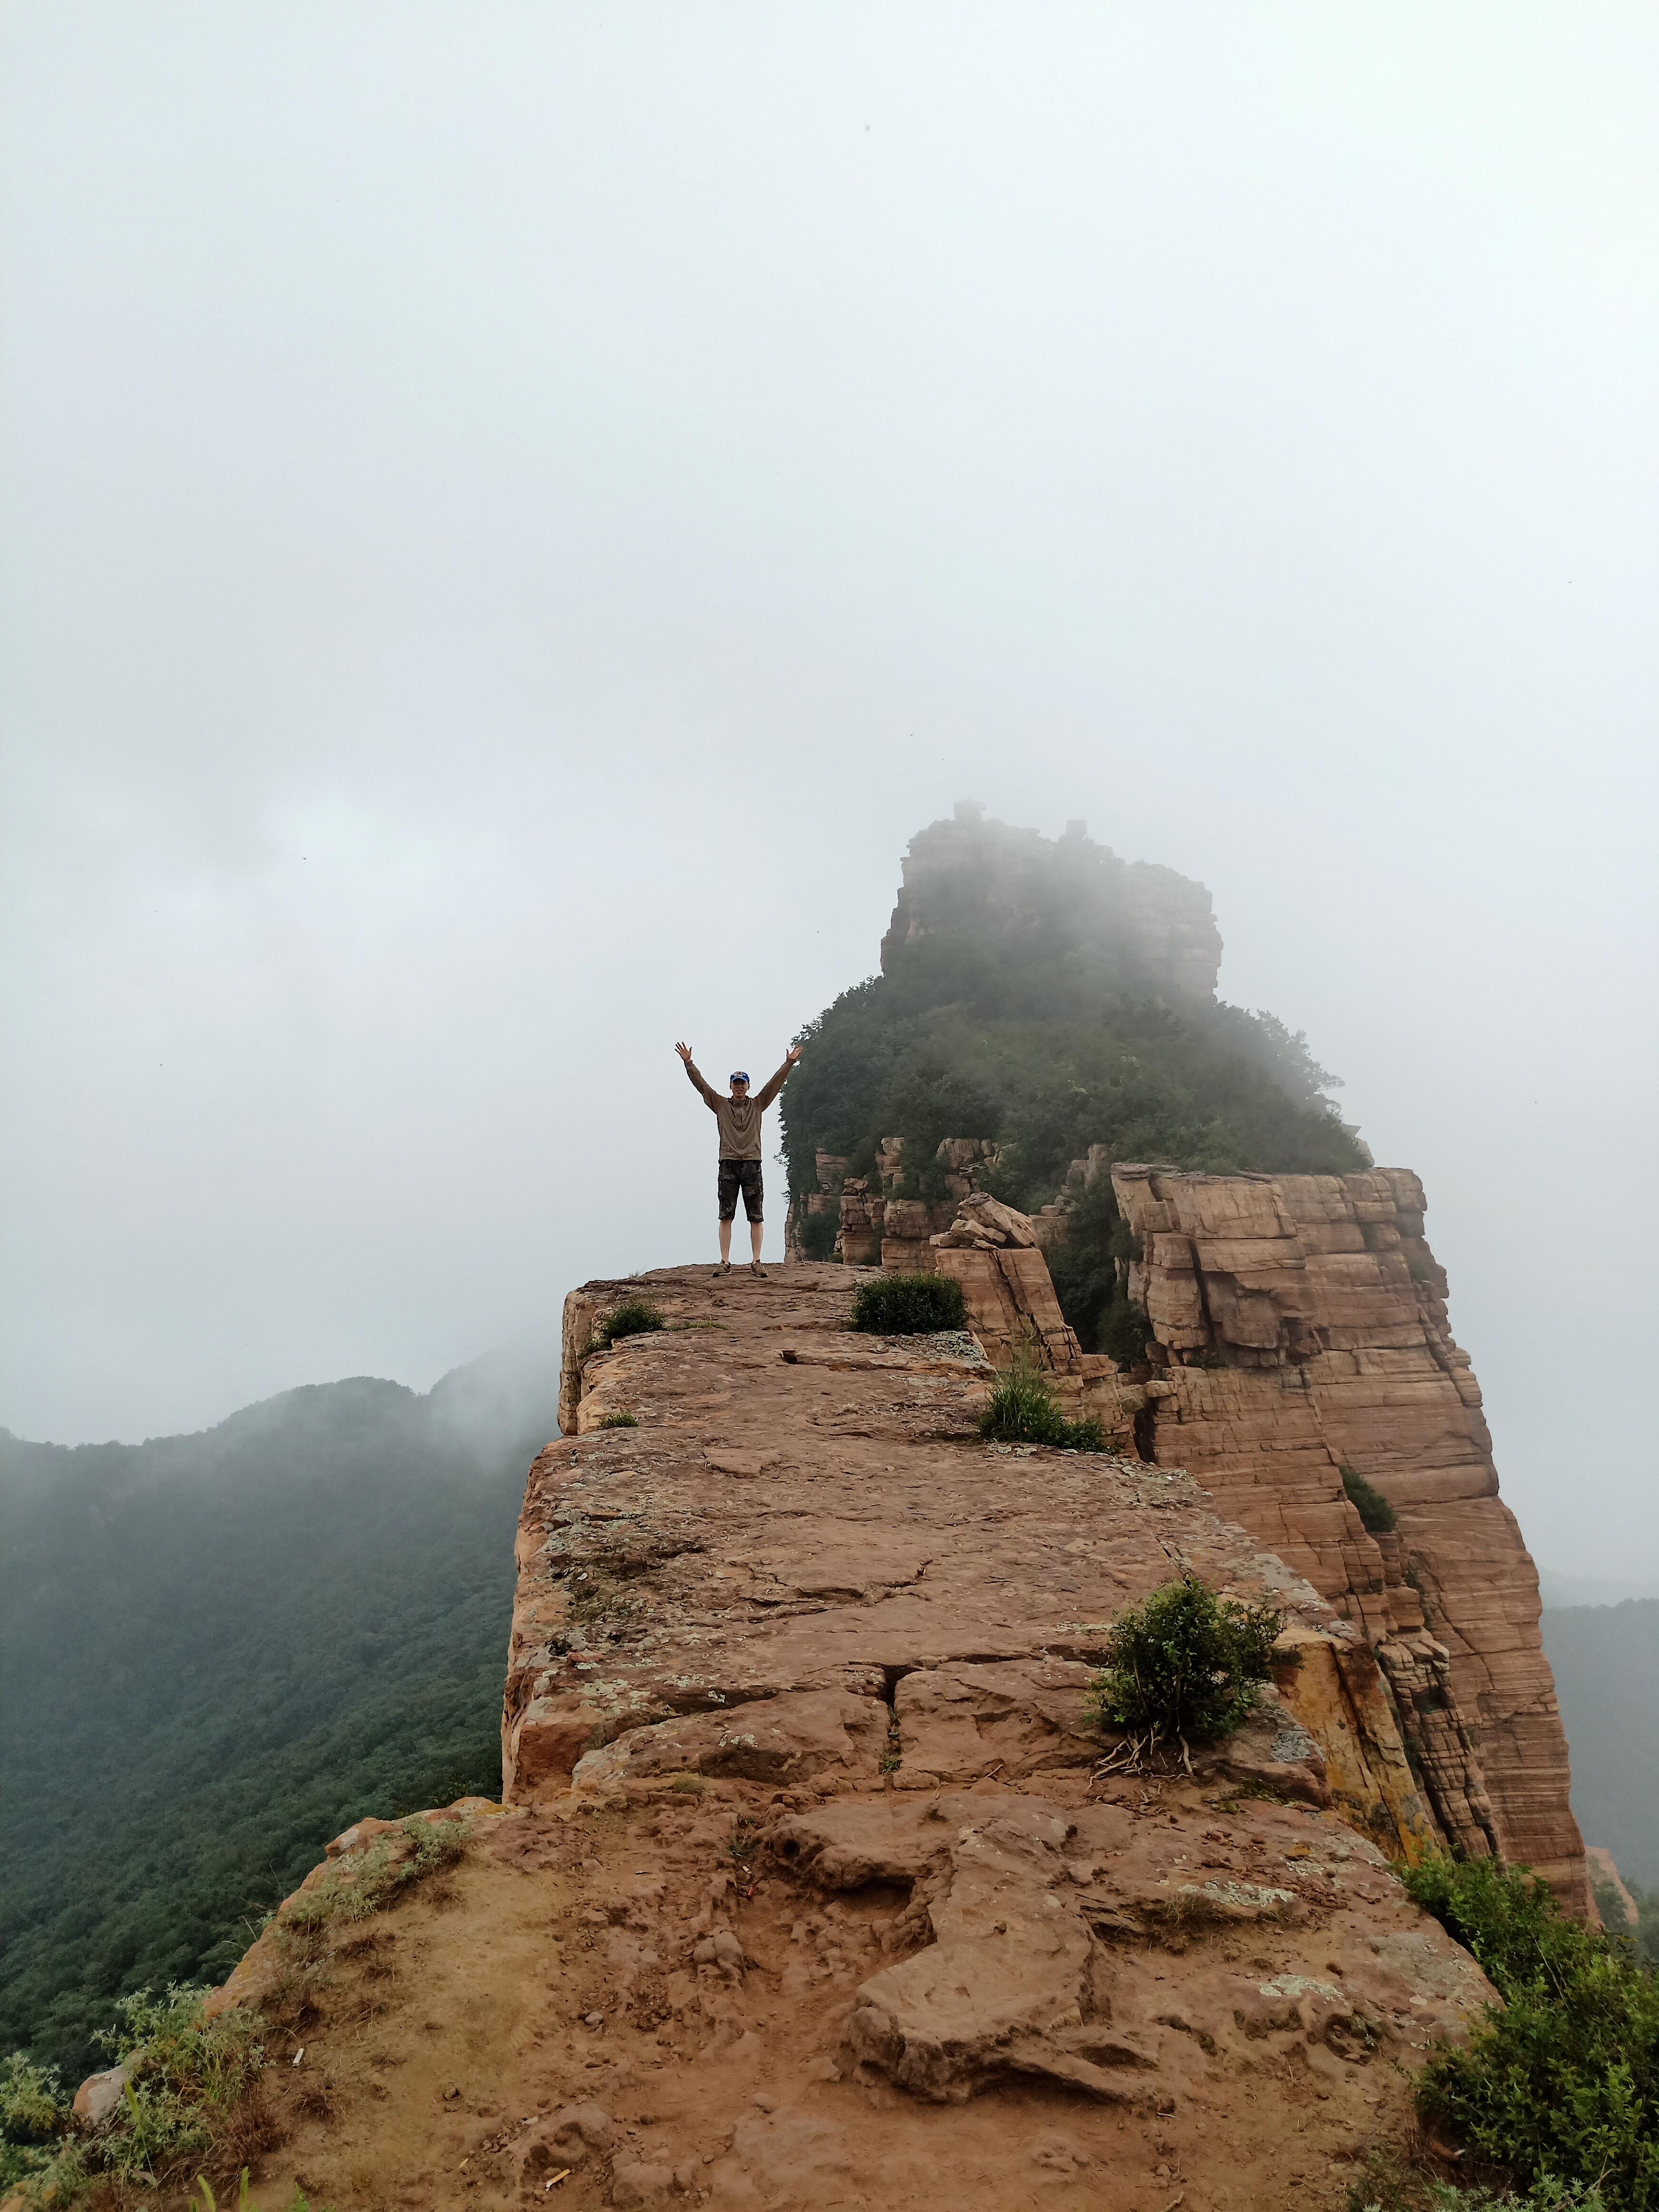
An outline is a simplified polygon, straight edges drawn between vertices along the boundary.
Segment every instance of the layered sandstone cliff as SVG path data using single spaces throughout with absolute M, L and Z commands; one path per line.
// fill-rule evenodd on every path
M 1581 1840 L 1570 1808 L 1568 1751 L 1539 1627 L 1538 1577 L 1513 1516 L 1503 1504 L 1472 1364 L 1449 1333 L 1446 1279 L 1425 1240 L 1421 1182 L 1403 1170 L 1332 1176 L 1218 1176 L 1092 1160 L 1084 1173 L 1107 1174 L 1139 1256 L 1123 1264 L 1128 1293 L 1151 1327 L 1146 1367 L 1132 1376 L 1078 1349 L 1053 1297 L 1033 1222 L 1017 1240 L 997 1224 L 994 1203 L 969 1198 L 951 1231 L 902 1249 L 902 1263 L 938 1267 L 962 1279 L 975 1324 L 1000 1358 L 1029 1347 L 1069 1398 L 1149 1462 L 1189 1471 L 1229 1514 L 1298 1570 L 1375 1650 L 1400 1710 L 1404 1735 L 1442 1832 L 1460 1848 L 1535 1866 L 1573 1912 L 1592 1911 Z M 1344 1476 L 1360 1478 L 1394 1510 L 1394 1530 L 1367 1530 Z
M 263 2006 L 281 2141 L 253 2178 L 278 2203 L 294 2188 L 348 2209 L 444 2203 L 793 2207 L 940 2205 L 994 2212 L 1038 2193 L 1059 2212 L 1202 2203 L 1214 2212 L 1344 2203 L 1359 2159 L 1409 2129 L 1412 2069 L 1437 2032 L 1455 2036 L 1489 1993 L 1474 1962 L 1410 1903 L 1389 1866 L 1435 1839 L 1389 1688 L 1362 1629 L 1184 1474 L 1120 1455 L 986 1445 L 976 1431 L 999 1334 L 889 1341 L 848 1334 L 853 1271 L 789 1267 L 761 1281 L 692 1268 L 584 1286 L 566 1304 L 564 1435 L 538 1456 L 526 1486 L 505 1706 L 506 1806 L 474 1806 L 461 1862 L 385 1913 L 325 1925 L 302 1953 L 267 1931 L 221 1997 Z M 1153 1768 L 1099 1722 L 1089 1691 L 1105 1626 L 1122 1607 L 1183 1572 L 1285 1613 L 1276 1680 L 1237 1738 Z M 1042 1321 L 1061 1367 L 1072 1357 L 1034 1246 L 943 1248 L 1011 1332 Z M 417 1834 L 366 1822 L 337 1839 L 307 1895 Z M 654 1299 L 667 1326 L 597 1350 L 593 1322 L 625 1295 Z M 1127 1389 L 1106 1363 L 1055 1374 L 1078 1404 Z

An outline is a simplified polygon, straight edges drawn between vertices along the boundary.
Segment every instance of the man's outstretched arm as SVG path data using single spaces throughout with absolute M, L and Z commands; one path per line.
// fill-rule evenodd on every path
M 757 1096 L 756 1103 L 763 1112 L 777 1097 L 788 1076 L 801 1057 L 801 1048 L 794 1047 L 788 1052 L 782 1065 Z
M 711 1110 L 718 1111 L 719 1103 L 718 1097 L 696 1066 L 691 1055 L 691 1048 L 684 1042 L 677 1042 L 674 1048 L 684 1063 L 689 1079 Z

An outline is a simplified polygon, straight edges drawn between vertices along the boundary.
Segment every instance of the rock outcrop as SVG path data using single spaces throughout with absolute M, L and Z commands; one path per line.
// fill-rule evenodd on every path
M 904 947 L 963 931 L 1015 932 L 1044 927 L 1110 955 L 1124 984 L 1164 993 L 1176 1000 L 1213 996 L 1223 946 L 1207 890 L 1165 866 L 1127 861 L 1088 839 L 1083 822 L 1073 822 L 1059 841 L 990 818 L 974 802 L 961 802 L 951 821 L 939 821 L 911 839 L 894 914 L 880 949 L 884 973 Z
M 1142 1249 L 1128 1284 L 1152 1322 L 1156 1375 L 1139 1432 L 1146 1456 L 1189 1469 L 1227 1511 L 1292 1562 L 1338 1609 L 1365 1627 L 1401 1696 L 1421 1717 L 1420 1745 L 1449 1828 L 1469 1848 L 1492 1847 L 1542 1872 L 1575 1911 L 1590 1911 L 1580 1838 L 1569 1806 L 1567 1747 L 1540 1632 L 1537 1571 L 1499 1491 L 1478 1382 L 1448 1326 L 1446 1279 L 1424 1237 L 1425 1196 L 1416 1176 L 1395 1169 L 1342 1176 L 1203 1176 L 1120 1164 L 1110 1171 L 1120 1208 Z M 1396 1530 L 1368 1533 L 1345 1491 L 1343 1470 L 1362 1478 L 1395 1511 Z
M 281 2147 L 254 2180 L 348 2207 L 477 2201 L 813 2208 L 927 2203 L 994 2212 L 1033 2193 L 1060 2208 L 1187 2201 L 1237 2212 L 1268 2202 L 1339 2202 L 1364 2153 L 1410 2126 L 1410 2067 L 1491 1996 L 1475 1963 L 1411 1903 L 1389 1866 L 1436 1837 L 1365 1634 L 1184 1474 L 1122 1455 L 986 1445 L 975 1425 L 994 1370 L 973 1335 L 889 1341 L 847 1333 L 853 1270 L 790 1266 L 763 1281 L 691 1268 L 584 1286 L 566 1306 L 566 1433 L 537 1457 L 526 1488 L 503 1723 L 506 1806 L 457 1805 L 471 1838 L 460 1863 L 374 1919 L 322 1920 L 303 1953 L 265 1936 L 214 2002 L 262 2004 Z M 1181 1573 L 1284 1613 L 1274 1680 L 1237 1736 L 1149 1768 L 1096 1714 L 1090 1682 L 1112 1615 Z M 1032 1305 L 1048 1278 L 1034 1247 L 959 1245 L 940 1256 Z M 340 1869 L 412 1844 L 413 1830 L 362 1822 L 300 1893 L 315 1903 Z M 658 1303 L 667 1326 L 596 1350 L 595 1321 L 630 1292 Z

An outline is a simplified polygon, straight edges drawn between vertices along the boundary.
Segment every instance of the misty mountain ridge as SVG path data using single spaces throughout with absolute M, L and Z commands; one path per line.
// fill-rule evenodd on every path
M 135 1444 L 52 1446 L 0 1435 L 0 1695 L 7 1787 L 0 1808 L 0 2050 L 24 2045 L 84 2071 L 114 1996 L 135 1987 L 221 1975 L 246 1946 L 248 1928 L 304 1874 L 325 1838 L 364 1813 L 390 1814 L 499 1785 L 499 1696 L 512 1591 L 512 1547 L 526 1466 L 556 1429 L 557 1347 L 495 1352 L 451 1372 L 425 1395 L 373 1376 L 291 1389 L 197 1433 Z

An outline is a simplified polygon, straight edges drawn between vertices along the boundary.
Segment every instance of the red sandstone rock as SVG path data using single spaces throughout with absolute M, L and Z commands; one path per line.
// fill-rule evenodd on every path
M 1150 1388 L 1139 1435 L 1151 1456 L 1194 1473 L 1223 1507 L 1268 1542 L 1378 1644 L 1401 1703 L 1420 1717 L 1422 1750 L 1448 1832 L 1469 1850 L 1488 1847 L 1539 1869 L 1575 1911 L 1588 1910 L 1582 1848 L 1568 1802 L 1567 1750 L 1540 1633 L 1536 1574 L 1513 1518 L 1501 1502 L 1477 1384 L 1446 1323 L 1445 1279 L 1421 1237 L 1425 1200 L 1417 1176 L 1391 1169 L 1342 1176 L 1205 1176 L 1118 1163 L 1111 1171 L 1121 1210 L 1143 1246 L 1129 1281 L 1152 1324 L 1163 1380 Z M 1344 1467 L 1363 1475 L 1397 1510 L 1397 1537 L 1369 1535 L 1342 1489 Z

